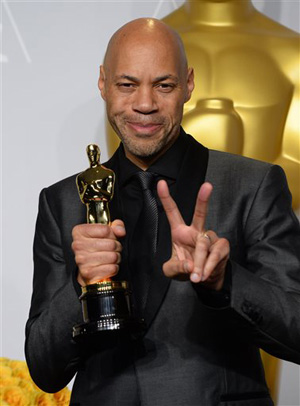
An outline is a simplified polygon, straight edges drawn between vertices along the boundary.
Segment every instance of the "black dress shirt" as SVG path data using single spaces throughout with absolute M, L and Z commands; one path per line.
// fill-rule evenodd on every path
M 120 170 L 118 182 L 121 213 L 121 219 L 125 222 L 126 236 L 121 242 L 123 246 L 122 257 L 122 261 L 117 279 L 134 280 L 134 275 L 137 270 L 133 269 L 130 259 L 131 255 L 135 254 L 134 250 L 135 248 L 131 242 L 137 221 L 143 205 L 143 194 L 137 180 L 134 175 L 141 169 L 129 160 L 125 155 L 124 149 L 122 143 L 118 151 L 119 166 Z M 164 179 L 168 184 L 171 196 L 174 195 L 176 188 L 176 183 L 182 161 L 188 146 L 188 137 L 182 130 L 180 135 L 174 143 L 165 154 L 158 158 L 147 170 L 155 175 L 156 179 L 153 191 L 157 199 L 158 209 L 158 227 L 164 210 L 158 197 L 156 187 L 157 183 L 160 179 Z M 226 276 L 224 286 L 222 290 L 218 292 L 209 290 L 197 284 L 193 284 L 202 302 L 211 307 L 225 307 L 229 305 L 230 299 L 230 287 L 231 283 L 230 272 L 230 267 L 228 266 L 226 272 Z
M 135 247 L 132 242 L 132 238 L 135 231 L 136 225 L 143 206 L 143 193 L 137 179 L 134 175 L 141 170 L 125 156 L 123 145 L 121 145 L 118 151 L 119 168 L 120 168 L 118 179 L 118 192 L 120 209 L 121 213 L 120 217 L 124 222 L 126 230 L 126 237 L 121 240 L 123 248 L 122 255 L 122 262 L 120 266 L 120 270 L 117 278 L 130 280 L 134 287 L 134 274 L 139 271 L 133 268 L 131 257 L 136 254 Z M 155 180 L 153 183 L 153 192 L 156 198 L 158 209 L 158 228 L 160 223 L 160 219 L 164 211 L 160 201 L 157 195 L 157 182 L 163 178 L 168 184 L 172 196 L 176 187 L 176 181 L 187 145 L 187 138 L 186 134 L 182 133 L 164 155 L 157 159 L 147 170 L 155 175 Z M 141 239 L 143 235 L 141 231 Z
M 142 170 L 126 158 L 123 146 L 122 145 L 118 152 L 119 166 L 121 168 L 118 181 L 119 189 L 119 194 L 122 217 L 121 219 L 124 221 L 127 234 L 126 240 L 130 242 L 138 218 L 142 208 L 143 200 L 143 194 L 137 180 L 134 175 Z M 154 190 L 153 191 L 156 197 L 158 206 L 159 218 L 163 210 L 163 209 L 157 194 L 156 186 L 158 181 L 162 179 L 167 181 L 172 196 L 175 190 L 177 177 L 184 154 L 187 147 L 187 138 L 186 134 L 181 134 L 167 152 L 151 165 L 147 170 L 155 175 L 155 181 L 153 185 Z

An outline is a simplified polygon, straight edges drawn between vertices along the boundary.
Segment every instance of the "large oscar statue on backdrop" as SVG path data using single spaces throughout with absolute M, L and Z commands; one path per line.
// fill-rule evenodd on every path
M 296 210 L 300 205 L 300 135 L 299 104 L 300 100 L 299 89 L 299 35 L 258 12 L 249 0 L 195 0 L 187 2 L 179 9 L 163 20 L 179 32 L 185 45 L 190 66 L 194 66 L 196 73 L 196 87 L 191 100 L 186 106 L 183 123 L 184 129 L 210 148 L 223 150 L 281 165 L 285 170 L 293 197 L 293 206 Z
M 291 30 L 270 19 L 256 10 L 250 0 L 187 0 L 184 5 L 164 19 L 166 23 L 176 29 L 182 37 L 187 53 L 189 65 L 195 68 L 196 86 L 191 99 L 186 105 L 183 123 L 184 129 L 205 145 L 211 148 L 227 151 L 281 165 L 287 174 L 289 185 L 293 195 L 293 208 L 298 209 L 300 205 L 299 107 L 300 103 L 299 84 L 299 35 Z M 108 141 L 110 154 L 114 151 L 119 141 L 110 128 Z
M 293 208 L 300 209 L 300 155 L 299 146 L 300 138 L 299 129 L 300 125 L 299 114 L 300 97 L 299 90 L 299 34 L 270 19 L 256 10 L 250 0 L 187 0 L 184 5 L 163 20 L 178 31 L 183 39 L 189 63 L 195 70 L 195 80 L 196 86 L 191 99 L 185 106 L 183 125 L 184 129 L 207 147 L 243 155 L 281 165 L 285 170 L 293 197 Z M 273 397 L 277 395 L 278 360 L 267 355 L 263 354 L 268 379 Z M 108 140 L 109 152 L 113 153 L 119 141 L 108 124 Z

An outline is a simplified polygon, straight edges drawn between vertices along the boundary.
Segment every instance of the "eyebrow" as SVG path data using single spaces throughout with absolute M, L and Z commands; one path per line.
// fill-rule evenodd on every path
M 136 77 L 125 74 L 121 74 L 123 75 L 118 75 L 116 76 L 116 80 L 121 79 L 126 79 L 130 81 L 138 82 L 140 80 Z
M 159 76 L 155 78 L 154 77 L 153 83 L 161 82 L 166 80 L 169 79 L 175 80 L 177 84 L 179 80 L 177 77 L 171 74 L 164 74 L 166 75 Z M 127 80 L 139 83 L 140 81 L 140 79 L 131 75 L 123 74 L 121 75 L 116 76 L 116 79 L 127 79 Z
M 175 76 L 171 74 L 165 74 L 167 75 L 160 76 L 154 79 L 154 83 L 160 82 L 164 81 L 168 79 L 171 79 L 177 82 L 178 82 L 178 78 Z

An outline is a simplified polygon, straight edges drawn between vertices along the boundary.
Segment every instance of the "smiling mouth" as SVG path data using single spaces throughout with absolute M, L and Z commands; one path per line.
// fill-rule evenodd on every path
M 151 135 L 151 134 L 156 132 L 161 126 L 161 124 L 157 123 L 147 123 L 131 122 L 127 122 L 129 126 L 133 129 L 138 133 L 147 134 Z

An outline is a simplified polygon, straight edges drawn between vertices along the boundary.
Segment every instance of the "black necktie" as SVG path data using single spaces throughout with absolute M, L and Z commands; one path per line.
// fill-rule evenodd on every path
M 137 172 L 136 176 L 140 184 L 141 188 L 143 192 L 143 206 L 140 218 L 143 217 L 143 223 L 146 228 L 142 231 L 147 234 L 147 238 L 149 243 L 149 252 L 154 255 L 156 253 L 157 241 L 158 219 L 158 211 L 156 199 L 153 190 L 155 177 L 154 173 L 141 171 L 142 172 Z
M 141 171 L 136 173 L 136 177 L 143 193 L 143 206 L 136 225 L 132 241 L 131 255 L 134 275 L 134 293 L 141 311 L 145 308 L 147 298 L 151 275 L 153 271 L 155 252 L 156 254 L 158 225 L 158 211 L 156 199 L 153 191 L 155 184 L 155 177 L 154 173 Z

